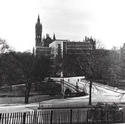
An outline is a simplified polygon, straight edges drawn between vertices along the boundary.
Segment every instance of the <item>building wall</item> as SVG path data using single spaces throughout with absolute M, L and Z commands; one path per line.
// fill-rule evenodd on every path
M 36 55 L 39 56 L 45 56 L 50 57 L 51 55 L 51 48 L 47 47 L 37 47 L 36 50 Z
M 85 52 L 83 51 L 89 50 L 93 50 L 93 44 L 90 42 L 85 42 L 87 41 L 83 42 L 67 42 L 66 47 L 66 51 L 67 49 L 66 53 L 69 54 L 82 54 Z
M 52 42 L 49 46 L 51 49 L 51 53 L 53 56 L 54 57 L 58 56 L 60 54 L 62 58 L 64 54 L 64 43 L 69 42 L 66 40 L 56 40 Z
M 52 42 L 49 46 L 51 49 L 51 53 L 53 56 L 54 57 L 58 56 L 59 52 L 59 48 L 60 50 L 61 53 L 60 53 L 62 57 L 67 54 L 78 54 L 76 55 L 80 54 L 84 54 L 85 51 L 89 50 L 93 50 L 95 48 L 93 42 L 89 41 L 79 42 L 74 42 L 73 40 L 73 42 L 66 40 L 56 40 Z

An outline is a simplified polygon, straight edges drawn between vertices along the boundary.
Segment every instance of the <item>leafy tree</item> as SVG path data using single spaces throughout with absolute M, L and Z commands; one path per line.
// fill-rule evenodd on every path
M 41 81 L 45 76 L 48 76 L 45 74 L 49 74 L 46 72 L 48 72 L 49 66 L 49 60 L 44 57 L 40 56 L 42 57 L 39 57 L 33 56 L 33 54 L 26 52 L 22 53 L 18 52 L 19 53 L 15 52 L 11 52 L 11 54 L 14 60 L 15 65 L 18 67 L 18 71 L 20 71 L 21 72 L 20 79 L 24 81 L 26 85 L 25 98 L 25 103 L 27 104 L 29 101 L 29 96 L 32 83 L 33 82 Z
M 2 82 L 4 83 L 0 85 L 4 85 L 5 83 L 9 85 L 16 84 L 17 84 L 18 80 L 22 77 L 19 75 L 22 75 L 22 70 L 18 67 L 17 62 L 16 62 L 14 57 L 13 56 L 11 52 L 6 52 L 8 53 L 1 54 L 0 65 L 0 78 L 1 82 Z
M 44 79 L 45 77 L 49 76 L 50 69 L 51 67 L 50 66 L 51 62 L 50 61 L 47 57 L 43 56 L 37 57 L 38 56 L 34 57 L 34 63 L 32 72 L 32 76 L 35 81 L 40 81 Z
M 5 40 L 1 39 L 0 40 L 0 79 L 2 83 L 2 79 L 3 80 L 5 81 L 7 77 L 7 73 L 8 69 L 7 67 L 3 66 L 3 63 L 5 65 L 3 61 L 3 54 L 5 54 L 9 52 L 10 50 L 11 52 L 11 48 L 10 47 Z M 0 84 L 0 86 L 1 85 L 3 84 Z M 5 72 L 6 70 L 6 74 Z M 4 58 L 5 58 L 5 57 L 4 56 Z
M 63 63 L 62 67 L 63 65 L 63 70 L 64 76 L 77 76 L 75 75 L 79 76 L 84 75 L 83 72 L 82 70 L 81 72 L 81 69 L 77 61 L 77 57 L 79 56 L 73 55 L 65 55 L 63 59 Z

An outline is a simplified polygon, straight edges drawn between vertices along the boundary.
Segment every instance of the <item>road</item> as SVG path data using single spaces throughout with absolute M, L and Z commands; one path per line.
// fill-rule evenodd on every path
M 112 102 L 119 103 L 125 103 L 125 90 L 118 89 L 117 87 L 113 87 L 106 85 L 100 84 L 93 82 L 92 89 L 92 102 L 95 103 L 99 102 L 114 103 Z M 89 96 L 85 96 L 81 97 L 77 97 L 64 99 L 57 99 L 45 101 L 41 103 L 41 106 L 66 106 L 81 105 L 85 105 L 83 104 L 87 105 L 89 101 Z M 69 81 L 71 83 L 75 85 L 77 80 L 79 79 L 79 83 L 79 87 L 85 89 L 88 94 L 89 92 L 89 82 L 85 80 L 80 80 L 81 79 L 85 78 L 83 77 L 75 77 L 77 78 L 73 77 L 75 78 L 64 78 L 65 81 Z M 60 79 L 55 79 L 58 80 Z

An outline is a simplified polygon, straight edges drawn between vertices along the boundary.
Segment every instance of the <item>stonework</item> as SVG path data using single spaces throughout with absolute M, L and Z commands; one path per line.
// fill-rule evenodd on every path
M 47 33 L 45 38 L 42 38 L 42 25 L 40 21 L 40 17 L 38 16 L 37 22 L 35 28 L 35 34 L 36 32 L 35 37 L 36 35 L 35 42 L 36 42 L 35 45 L 35 54 L 39 56 L 45 56 L 53 58 L 53 59 L 57 57 L 57 56 L 61 56 L 59 57 L 63 58 L 63 56 L 68 54 L 72 55 L 70 54 L 75 54 L 79 55 L 80 54 L 84 54 L 84 51 L 89 50 L 97 49 L 96 48 L 96 42 L 91 38 L 85 37 L 85 39 L 84 40 L 80 42 L 72 41 L 61 39 L 56 39 L 56 37 L 54 33 L 53 38 L 50 37 Z

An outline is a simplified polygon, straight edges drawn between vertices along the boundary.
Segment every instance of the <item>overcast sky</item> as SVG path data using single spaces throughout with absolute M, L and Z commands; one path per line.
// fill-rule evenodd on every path
M 43 36 L 47 33 L 49 33 L 51 37 L 55 32 L 57 38 L 60 39 L 64 39 L 82 41 L 85 35 L 90 36 L 92 36 L 103 43 L 105 47 L 105 48 L 109 49 L 113 47 L 114 46 L 118 47 L 122 46 L 125 41 L 125 0 L 0 0 L 0 38 L 5 39 L 15 50 L 22 51 L 31 50 L 35 43 L 35 22 L 36 24 L 38 14 L 40 15 L 40 19 L 43 26 Z

